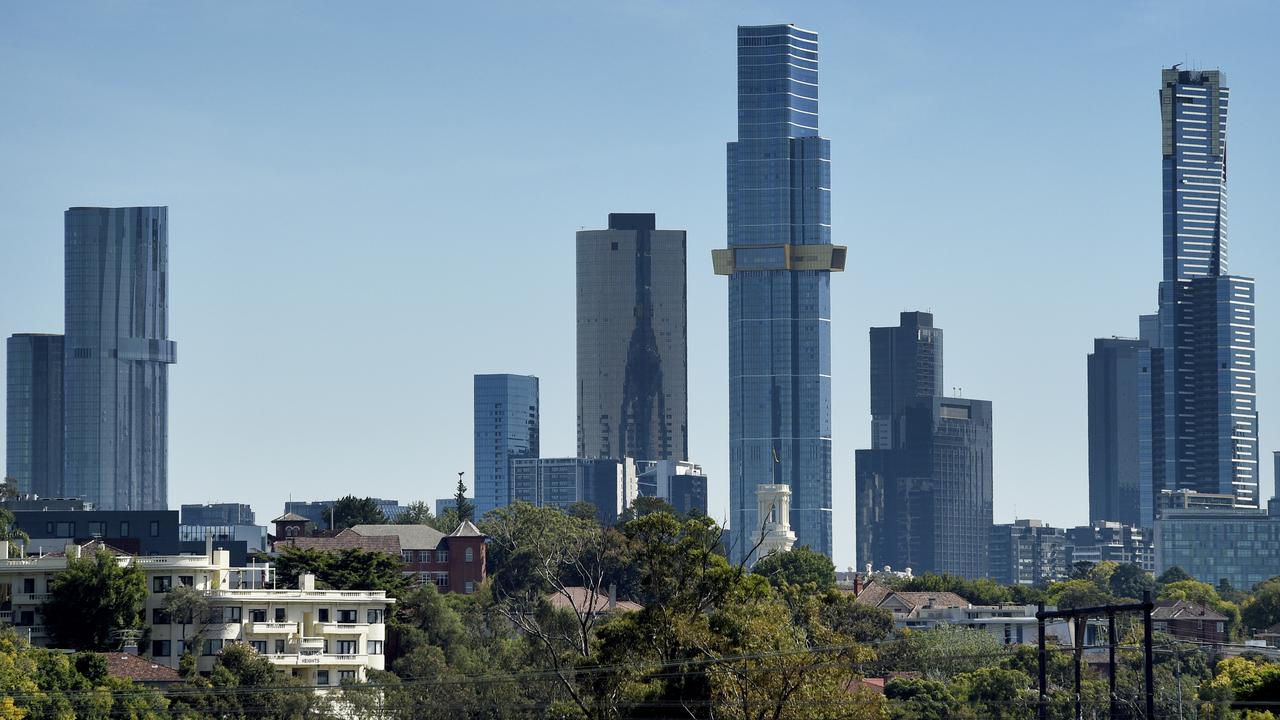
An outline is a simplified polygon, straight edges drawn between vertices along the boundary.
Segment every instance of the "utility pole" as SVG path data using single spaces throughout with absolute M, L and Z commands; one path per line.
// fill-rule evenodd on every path
M 1111 719 L 1116 720 L 1119 711 L 1115 688 L 1115 641 L 1114 614 L 1139 612 L 1143 614 L 1144 634 L 1145 703 L 1146 707 L 1144 720 L 1154 720 L 1154 689 L 1152 623 L 1151 613 L 1154 607 L 1150 591 L 1145 591 L 1143 602 L 1130 604 L 1100 606 L 1048 611 L 1040 603 L 1036 616 L 1038 623 L 1039 691 L 1038 720 L 1047 720 L 1045 619 L 1067 619 L 1077 623 L 1086 623 L 1090 617 L 1107 616 L 1109 624 L 1109 653 L 1111 680 Z M 1081 641 L 1077 640 L 1075 649 L 1076 661 L 1076 718 L 1082 717 L 1082 707 L 1080 685 L 1080 654 L 1083 650 Z M 1078 625 L 1073 636 L 1080 639 L 1083 635 Z

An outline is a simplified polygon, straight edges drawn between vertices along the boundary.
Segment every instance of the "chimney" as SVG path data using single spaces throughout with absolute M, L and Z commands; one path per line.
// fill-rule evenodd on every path
M 309 573 L 305 573 L 299 576 L 299 590 L 310 591 L 315 590 L 315 576 Z
M 205 550 L 205 557 L 211 561 L 209 562 L 214 562 L 213 551 L 214 551 L 213 542 L 213 537 L 210 533 L 206 535 Z
M 0 540 L 0 559 L 9 559 L 9 541 L 5 540 Z
M 68 560 L 75 559 L 79 559 L 81 556 L 81 546 L 74 544 L 69 544 L 64 547 L 65 556 Z

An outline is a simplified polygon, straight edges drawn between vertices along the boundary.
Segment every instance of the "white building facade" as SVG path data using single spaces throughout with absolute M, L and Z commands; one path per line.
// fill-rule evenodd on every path
M 150 556 L 117 555 L 120 566 L 137 565 L 145 574 L 148 592 L 144 607 L 144 622 L 149 640 L 140 650 L 158 664 L 176 669 L 189 643 L 200 643 L 192 648 L 199 672 L 211 671 L 220 652 L 228 643 L 246 643 L 274 664 L 318 687 L 365 680 L 367 669 L 385 669 L 386 615 L 394 601 L 382 591 L 316 590 L 313 576 L 301 576 L 298 589 L 276 589 L 270 565 L 231 568 L 228 551 L 212 550 L 206 555 Z M 68 557 L 79 557 L 83 548 L 71 544 L 64 553 L 39 556 L 10 557 L 9 544 L 0 540 L 0 621 L 14 625 L 36 645 L 48 645 L 51 639 L 40 614 L 40 605 L 47 599 L 52 578 L 67 567 Z M 209 606 L 209 616 L 185 623 L 164 611 L 166 594 L 183 585 L 201 591 Z M 95 549 L 92 543 L 84 548 L 85 553 Z

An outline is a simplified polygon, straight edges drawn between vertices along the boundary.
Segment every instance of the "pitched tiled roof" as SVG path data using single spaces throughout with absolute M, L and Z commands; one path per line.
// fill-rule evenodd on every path
M 856 597 L 857 601 L 861 603 L 870 605 L 874 607 L 879 605 L 892 591 L 890 588 L 874 580 L 864 586 L 862 590 Z
M 401 555 L 401 546 L 397 536 L 371 536 L 362 534 L 350 529 L 345 529 L 331 537 L 301 537 L 287 538 L 277 541 L 277 548 L 291 544 L 300 548 L 324 551 L 339 551 L 349 549 L 359 549 L 367 551 L 385 553 L 397 556 Z
M 548 595 L 547 599 L 553 607 L 560 608 L 575 609 L 580 612 L 589 610 L 593 613 L 603 613 L 614 609 L 626 612 L 630 612 L 643 610 L 643 606 L 634 602 L 622 600 L 618 600 L 615 608 L 610 608 L 609 596 L 602 593 L 593 592 L 587 588 L 579 586 L 565 587 L 565 594 L 555 592 Z
M 1203 605 L 1192 601 L 1182 600 L 1171 601 L 1167 600 L 1159 602 L 1153 610 L 1152 615 L 1152 620 L 1189 620 L 1226 621 L 1227 617 Z
M 310 522 L 310 519 L 291 512 L 289 512 L 271 521 L 272 523 L 285 522 L 292 522 L 305 521 Z
M 108 675 L 112 677 L 123 678 L 136 682 L 152 683 L 181 682 L 182 678 L 176 670 L 154 663 L 150 660 L 136 655 L 120 652 L 96 653 L 106 659 L 108 667 Z
M 969 607 L 970 603 L 962 597 L 952 592 L 895 592 L 891 594 L 913 609 L 922 607 L 937 608 L 960 608 Z
M 484 537 L 484 534 L 469 520 L 463 520 L 458 526 L 450 535 L 457 537 Z
M 432 550 L 437 548 L 445 536 L 445 534 L 427 525 L 371 524 L 354 526 L 352 530 L 369 537 L 394 537 L 398 539 L 400 550 Z

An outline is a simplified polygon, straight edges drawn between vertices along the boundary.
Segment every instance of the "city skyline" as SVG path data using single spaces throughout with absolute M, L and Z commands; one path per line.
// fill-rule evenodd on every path
M 429 178 L 459 172 L 464 187 L 474 178 L 451 149 L 422 141 L 393 151 L 374 135 L 409 138 L 410 125 L 341 108 L 324 123 L 307 116 L 332 98 L 304 81 L 284 93 L 299 111 L 264 101 L 301 66 L 288 60 L 261 63 L 266 79 L 236 90 L 210 83 L 198 60 L 183 57 L 160 69 L 163 92 L 115 82 L 95 91 L 88 55 L 69 51 L 31 79 L 5 78 L 7 96 L 22 98 L 0 127 L 13 163 L 5 183 L 0 263 L 10 295 L 0 312 L 4 334 L 60 331 L 61 210 L 76 205 L 168 204 L 173 210 L 173 306 L 185 352 L 172 377 L 171 503 L 239 500 L 274 508 L 285 498 L 345 495 L 353 478 L 401 501 L 447 496 L 458 471 L 469 469 L 468 378 L 479 372 L 521 372 L 542 377 L 544 456 L 573 455 L 572 306 L 569 233 L 617 207 L 648 210 L 690 233 L 690 456 L 707 468 L 715 518 L 727 517 L 727 448 L 723 282 L 709 276 L 708 250 L 723 245 L 723 140 L 731 134 L 733 25 L 783 21 L 818 30 L 823 40 L 823 132 L 833 138 L 835 242 L 850 247 L 849 271 L 834 290 L 834 547 L 838 566 L 853 562 L 853 449 L 867 446 L 865 329 L 900 309 L 932 308 L 948 318 L 952 375 L 996 407 L 996 520 L 1035 516 L 1060 526 L 1087 518 L 1084 354 L 1095 336 L 1133 334 L 1131 317 L 1150 310 L 1160 248 L 1152 76 L 1188 53 L 1228 70 L 1232 80 L 1233 267 L 1258 276 L 1260 413 L 1276 408 L 1268 380 L 1277 369 L 1268 276 L 1280 264 L 1265 209 L 1279 163 L 1269 132 L 1280 104 L 1265 81 L 1276 51 L 1261 46 L 1259 17 L 1230 10 L 1211 21 L 1229 32 L 1190 34 L 1204 20 L 1169 12 L 1151 29 L 1149 14 L 1121 10 L 1097 30 L 1066 10 L 1005 18 L 988 31 L 945 12 L 924 25 L 878 11 L 805 10 L 755 6 L 743 9 L 638 11 L 625 19 L 674 43 L 661 59 L 609 34 L 617 24 L 590 13 L 557 33 L 596 25 L 612 46 L 591 79 L 617 74 L 624 82 L 591 84 L 606 107 L 641 89 L 663 107 L 691 100 L 677 122 L 658 107 L 613 129 L 612 112 L 594 115 L 507 168 L 510 178 L 485 191 L 521 222 L 495 217 L 478 237 L 463 235 L 446 211 L 475 215 L 479 207 Z M 64 47 L 49 25 L 69 33 L 103 19 L 6 6 L 0 16 L 24 38 L 0 51 L 8 60 L 38 67 Z M 1051 117 L 1070 108 L 1047 89 L 1086 74 L 1110 113 L 1083 121 L 1110 177 L 1077 186 L 1095 168 L 1062 146 L 1077 132 Z M 421 50 L 390 28 L 383 53 L 351 63 L 343 82 L 376 70 L 383 74 L 353 97 L 433 124 L 418 103 L 382 91 Z M 1079 38 L 1071 45 L 1049 40 L 1037 54 L 1043 85 L 1000 63 L 993 36 L 1033 17 Z M 926 66 L 958 51 L 944 41 L 913 60 L 904 56 L 931 44 L 948 24 L 975 30 L 965 60 L 984 69 L 959 88 L 933 88 Z M 1043 219 L 1063 200 L 1097 207 L 1108 227 L 1072 236 Z M 199 32 L 190 10 L 164 11 L 197 49 L 243 23 L 225 19 Z M 355 372 L 361 357 L 342 337 L 388 337 L 385 372 Z M 56 143 L 67 124 L 54 114 L 101 102 L 100 123 Z M 265 39 L 251 31 L 230 76 L 241 81 L 267 54 Z M 1041 355 L 1036 374 L 1023 369 L 1025 353 L 994 357 L 1012 327 Z M 641 178 L 606 168 L 660 164 L 684 160 L 689 172 L 677 180 L 655 168 Z M 166 38 L 136 59 L 106 59 L 104 70 L 120 76 L 175 42 Z M 870 82 L 895 121 L 869 116 L 859 82 Z M 251 124 L 196 98 L 208 92 L 231 108 L 261 107 Z M 126 111 L 126 98 L 151 106 L 162 97 L 172 107 L 151 120 Z M 330 15 L 307 23 L 320 40 L 354 20 Z M 410 208 L 424 196 L 439 228 L 424 230 Z M 251 417 L 235 410 L 235 397 L 271 399 Z M 488 104 L 481 129 L 516 127 Z M 498 133 L 484 155 L 510 153 L 512 140 Z M 1276 448 L 1277 427 L 1263 423 L 1260 450 Z M 358 188 L 378 173 L 406 188 Z M 523 199 L 513 188 L 533 182 L 555 188 Z M 133 151 L 145 137 L 164 148 L 150 158 Z M 494 243 L 497 252 L 473 261 L 471 244 Z M 1004 199 L 999 214 L 971 211 L 993 197 Z M 584 157 L 560 161 L 589 172 L 568 171 L 552 159 L 573 149 Z M 1081 276 L 1063 269 L 1106 254 Z M 541 99 L 503 83 L 515 103 Z M 1017 53 L 1045 37 L 1010 40 Z M 1064 410 L 1060 419 L 1039 416 L 1044 404 Z M 1271 495 L 1270 472 L 1262 473 L 1261 500 Z M 124 87 L 129 97 L 111 101 L 106 90 Z M 472 79 L 496 82 L 485 64 Z M 555 44 L 525 38 L 524 50 Z M 1047 178 L 1046 161 L 1067 175 Z M 400 378 L 392 387 L 369 374 Z M 263 8 L 268 28 L 280 16 Z

